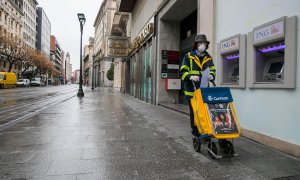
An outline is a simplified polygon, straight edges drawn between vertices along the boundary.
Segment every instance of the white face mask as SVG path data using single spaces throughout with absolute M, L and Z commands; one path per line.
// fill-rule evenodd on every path
M 206 47 L 206 45 L 204 44 L 200 44 L 197 48 L 197 50 L 201 53 L 203 53 L 205 51 Z

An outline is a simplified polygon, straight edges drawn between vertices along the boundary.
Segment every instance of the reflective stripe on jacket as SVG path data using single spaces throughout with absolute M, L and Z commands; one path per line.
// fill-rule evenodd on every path
M 207 68 L 211 69 L 210 70 L 210 74 L 214 77 L 215 80 L 216 70 L 213 61 L 210 55 L 205 51 L 205 55 L 203 57 L 199 56 L 196 54 L 196 50 L 193 50 L 185 55 L 180 68 L 180 75 L 184 85 L 184 93 L 187 99 L 191 99 L 193 96 L 194 91 L 194 87 L 191 80 L 190 81 L 190 76 L 195 75 L 199 76 L 200 80 L 202 76 L 202 72 Z M 197 88 L 199 88 L 200 84 L 200 82 L 195 82 L 196 89 Z

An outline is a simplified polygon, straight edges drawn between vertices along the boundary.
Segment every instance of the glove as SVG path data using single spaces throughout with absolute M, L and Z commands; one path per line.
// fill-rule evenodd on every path
M 211 74 L 210 76 L 209 74 L 208 79 L 210 81 L 214 80 L 214 78 Z
M 193 75 L 192 77 L 191 75 L 189 79 L 193 81 L 199 81 L 200 80 L 199 76 L 195 76 Z

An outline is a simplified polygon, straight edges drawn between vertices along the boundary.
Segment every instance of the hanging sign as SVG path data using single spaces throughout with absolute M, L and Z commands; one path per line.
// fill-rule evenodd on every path
M 128 56 L 128 54 L 129 40 L 127 38 L 123 38 L 117 37 L 119 38 L 113 37 L 109 37 L 107 41 L 107 46 L 108 52 L 107 50 L 107 55 L 111 57 L 124 57 Z

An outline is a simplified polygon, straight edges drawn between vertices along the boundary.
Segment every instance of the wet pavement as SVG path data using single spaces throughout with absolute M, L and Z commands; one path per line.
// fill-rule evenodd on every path
M 94 92 L 88 89 L 84 89 L 86 95 L 82 99 L 75 97 L 54 106 L 28 119 L 0 132 L 0 179 L 115 179 L 221 179 L 300 179 L 300 160 L 265 146 L 244 138 L 240 138 L 235 141 L 235 149 L 239 153 L 238 157 L 215 160 L 209 158 L 203 147 L 202 154 L 194 152 L 192 145 L 188 116 L 159 106 L 155 106 L 139 101 L 128 95 L 121 94 L 106 88 L 96 88 Z
M 63 101 L 76 96 L 76 92 L 78 91 L 78 85 L 70 85 L 66 86 L 59 86 L 37 87 L 24 88 L 10 89 L 0 89 L 0 131 L 21 121 L 37 114 L 45 109 Z

